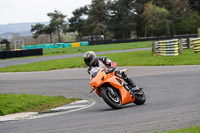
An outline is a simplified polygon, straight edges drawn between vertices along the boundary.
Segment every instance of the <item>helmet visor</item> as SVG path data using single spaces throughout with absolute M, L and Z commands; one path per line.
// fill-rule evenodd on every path
M 92 62 L 92 59 L 90 58 L 84 58 L 84 59 L 86 65 L 91 66 Z

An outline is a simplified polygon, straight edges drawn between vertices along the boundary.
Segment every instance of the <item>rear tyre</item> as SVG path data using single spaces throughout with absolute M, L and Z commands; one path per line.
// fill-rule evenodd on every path
M 143 91 L 141 90 L 136 94 L 135 95 L 135 99 L 134 103 L 137 105 L 141 105 L 145 103 L 146 99 L 146 97 Z
M 113 90 L 115 94 L 115 96 L 112 96 L 110 92 L 108 91 L 107 87 L 103 87 L 103 88 L 100 92 L 103 99 L 108 105 L 114 109 L 118 109 L 122 108 L 122 103 L 121 98 L 119 93 L 114 90 Z

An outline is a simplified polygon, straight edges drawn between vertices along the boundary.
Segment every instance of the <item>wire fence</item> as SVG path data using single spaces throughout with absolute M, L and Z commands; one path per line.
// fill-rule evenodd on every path
M 99 40 L 91 41 L 87 40 L 89 41 L 89 45 L 97 45 L 110 44 L 125 43 L 135 42 L 150 41 L 165 40 L 176 39 L 183 38 L 187 39 L 185 38 L 193 38 L 198 37 L 198 34 L 189 34 L 185 35 L 179 35 L 171 36 L 155 37 L 146 37 L 142 38 L 130 39 L 109 39 Z

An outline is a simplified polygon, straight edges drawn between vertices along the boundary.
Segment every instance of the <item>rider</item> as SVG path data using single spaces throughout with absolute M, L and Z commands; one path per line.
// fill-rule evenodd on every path
M 93 51 L 90 51 L 86 52 L 83 56 L 85 64 L 88 66 L 88 73 L 90 73 L 90 71 L 92 68 L 93 67 L 99 67 L 103 68 L 106 73 L 111 69 L 115 69 L 115 72 L 117 75 L 121 75 L 122 79 L 124 79 L 132 89 L 129 91 L 132 93 L 140 90 L 138 86 L 134 84 L 133 80 L 130 78 L 129 77 L 126 72 L 122 71 L 116 69 L 117 68 L 117 64 L 116 63 L 111 61 L 111 60 L 104 56 L 105 57 L 97 57 L 95 53 Z

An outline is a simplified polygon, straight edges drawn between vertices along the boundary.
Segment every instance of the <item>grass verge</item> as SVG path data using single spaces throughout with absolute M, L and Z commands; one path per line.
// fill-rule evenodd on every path
M 120 50 L 128 49 L 143 48 L 147 47 L 151 47 L 151 43 L 150 41 L 146 41 L 144 42 L 140 42 L 124 43 L 115 44 L 99 45 L 87 46 L 77 47 L 65 48 L 49 49 L 45 49 L 43 50 L 44 56 L 61 55 L 66 54 L 83 53 L 84 53 L 91 50 L 98 52 L 103 51 Z
M 100 55 L 98 56 L 106 56 L 112 60 L 113 61 L 117 62 L 118 66 L 156 66 L 175 65 L 200 65 L 200 56 L 199 54 L 195 54 L 192 49 L 187 49 L 183 51 L 183 55 L 175 56 L 158 56 L 152 55 L 151 51 L 140 51 L 134 52 L 116 53 Z M 0 72 L 21 72 L 40 71 L 45 71 L 58 69 L 71 68 L 77 68 L 86 67 L 86 65 L 85 65 L 82 57 L 74 57 L 76 58 L 60 59 L 52 60 L 33 63 L 21 65 L 10 66 L 2 68 L 0 68 Z
M 177 129 L 173 131 L 165 131 L 161 133 L 200 133 L 200 126 L 195 126 L 197 127 L 193 127 L 182 129 Z
M 79 100 L 77 99 L 67 99 L 63 96 L 53 96 L 55 97 L 49 96 L 32 95 L 24 94 L 19 95 L 11 94 L 0 94 L 0 116 L 1 116 L 14 113 L 25 112 L 29 112 L 33 111 L 39 112 L 44 111 L 63 105 L 68 104 L 74 101 Z
M 43 56 L 49 56 L 62 55 L 71 54 L 80 53 L 84 53 L 92 50 L 96 52 L 106 51 L 119 50 L 131 49 L 142 48 L 151 47 L 151 42 L 149 41 L 143 41 L 145 42 L 140 42 L 124 43 L 115 44 L 99 45 L 88 46 L 76 47 L 63 48 L 47 49 L 43 49 Z M 38 58 L 42 56 L 29 56 L 27 57 L 20 57 L 21 58 Z M 18 58 L 9 58 L 7 59 L 6 60 L 15 59 L 19 59 L 19 57 Z M 0 62 L 1 60 L 5 60 L 5 59 L 1 59 L 0 58 Z

